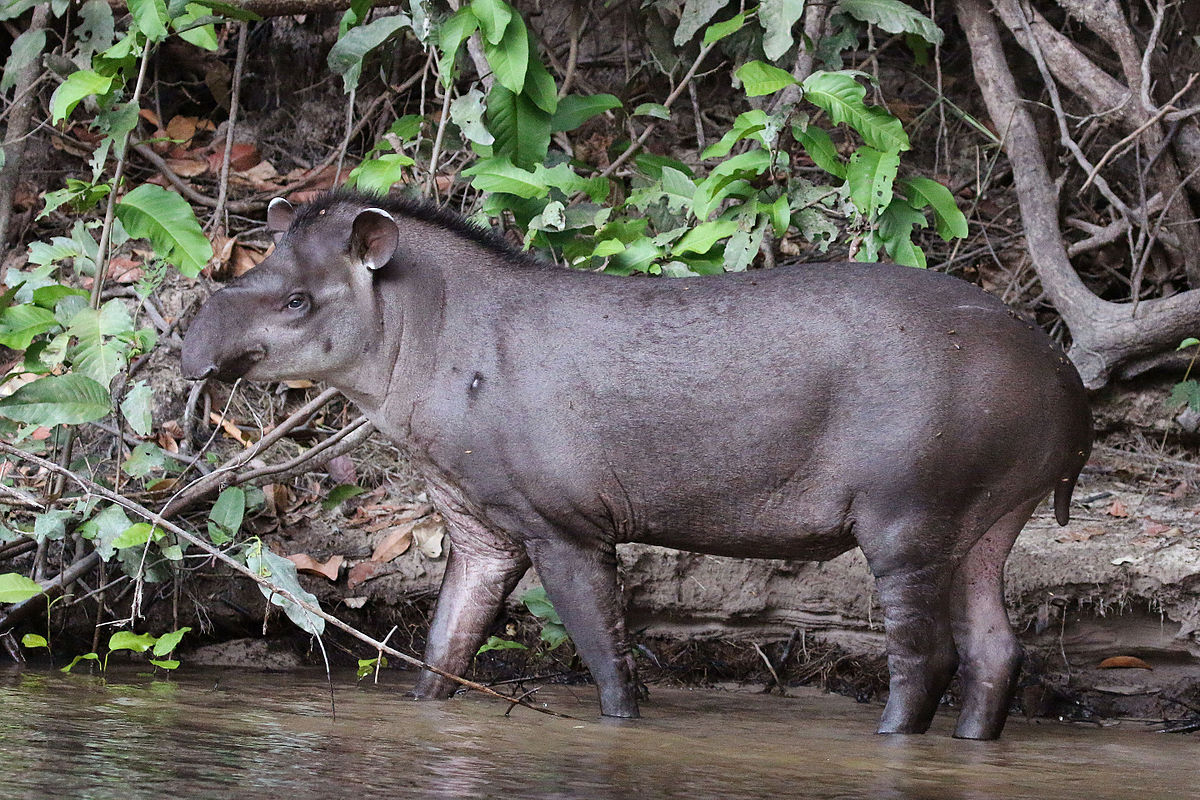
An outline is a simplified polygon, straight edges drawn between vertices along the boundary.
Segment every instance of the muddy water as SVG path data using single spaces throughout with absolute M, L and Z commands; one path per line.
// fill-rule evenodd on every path
M 923 737 L 879 737 L 871 734 L 880 708 L 809 691 L 784 698 L 737 692 L 655 689 L 641 722 L 600 721 L 590 687 L 547 687 L 536 697 L 577 719 L 559 719 L 516 708 L 506 719 L 503 706 L 476 696 L 438 704 L 402 702 L 402 685 L 355 687 L 352 676 L 335 677 L 336 718 L 323 676 L 186 669 L 168 682 L 133 672 L 112 672 L 107 680 L 42 672 L 0 672 L 0 797 L 11 798 L 263 797 L 302 800 L 349 797 L 517 798 L 892 798 L 1100 800 L 1200 797 L 1200 743 L 1196 736 L 1160 735 L 1129 721 L 1110 729 L 1014 720 L 999 744 L 950 740 L 951 717 L 940 714 L 933 733 Z

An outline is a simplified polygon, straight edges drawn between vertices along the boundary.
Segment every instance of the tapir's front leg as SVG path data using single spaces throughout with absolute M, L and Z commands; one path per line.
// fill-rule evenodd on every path
M 451 548 L 425 654 L 425 662 L 454 675 L 463 675 L 484 639 L 503 602 L 529 567 L 529 558 L 521 546 L 498 537 L 468 518 L 460 523 L 448 514 L 448 530 Z M 455 683 L 431 671 L 423 670 L 410 696 L 417 699 L 444 699 L 454 693 Z

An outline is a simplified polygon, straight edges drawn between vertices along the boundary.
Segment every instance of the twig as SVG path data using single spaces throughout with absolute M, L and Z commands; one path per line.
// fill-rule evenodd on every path
M 781 695 L 786 695 L 786 691 L 774 667 L 767 656 L 756 642 L 752 642 L 754 648 L 767 667 L 774 680 L 774 685 L 780 689 Z M 768 693 L 771 687 L 769 684 L 766 689 Z
M 139 504 L 113 492 L 86 478 L 41 457 L 25 452 L 1 440 L 0 450 L 56 473 L 74 482 L 88 494 L 101 497 L 123 507 L 155 525 L 181 538 L 237 572 L 248 577 L 258 585 L 291 602 L 309 614 L 319 618 L 375 649 L 397 658 L 411 666 L 426 670 L 471 689 L 513 705 L 521 705 L 548 715 L 570 719 L 569 715 L 525 703 L 519 699 L 509 698 L 484 685 L 452 674 L 380 642 L 260 575 L 216 547 Z M 0 621 L 0 628 L 6 629 L 12 626 L 5 621 Z
M 345 118 L 345 134 L 337 153 L 337 164 L 334 176 L 334 184 L 340 183 L 344 159 L 355 130 L 354 121 L 354 108 L 357 90 L 357 86 L 353 86 L 350 91 L 348 97 Z M 368 119 L 370 115 L 364 115 L 363 119 Z
M 432 194 L 436 188 L 437 167 L 444 136 L 449 120 L 449 108 L 453 91 L 453 81 L 448 81 L 448 85 L 443 86 L 443 103 L 439 122 L 432 149 L 425 192 L 428 195 Z M 437 80 L 434 86 L 441 85 L 441 81 Z
M 228 193 L 228 184 L 235 130 L 239 109 L 240 88 L 247 49 L 248 31 L 248 21 L 242 20 L 239 24 L 239 37 L 230 97 L 230 108 L 227 124 L 225 145 L 219 179 L 219 188 L 214 211 L 209 224 L 209 230 L 224 229 L 222 220 Z

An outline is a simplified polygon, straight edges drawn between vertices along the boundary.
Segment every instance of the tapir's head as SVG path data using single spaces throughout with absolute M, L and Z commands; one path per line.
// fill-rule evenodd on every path
M 284 199 L 275 199 L 268 209 L 268 228 L 276 234 L 276 250 L 263 262 L 210 297 L 192 322 L 182 345 L 182 372 L 188 378 L 279 380 L 332 377 L 359 362 L 380 334 L 380 312 L 375 301 L 375 282 L 395 255 L 399 237 L 398 224 L 387 211 L 347 202 L 318 202 L 295 209 Z

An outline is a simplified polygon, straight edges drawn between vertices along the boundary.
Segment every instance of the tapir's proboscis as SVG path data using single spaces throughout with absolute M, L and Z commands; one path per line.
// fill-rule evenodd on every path
M 278 235 L 275 253 L 208 299 L 183 341 L 183 372 L 188 378 L 319 379 L 346 393 L 382 433 L 405 448 L 447 523 L 451 547 L 424 659 L 452 675 L 465 672 L 511 590 L 532 563 L 597 685 L 602 715 L 637 717 L 638 687 L 619 592 L 616 544 L 638 542 L 725 556 L 825 560 L 860 546 L 874 575 L 884 616 L 890 687 L 880 733 L 924 733 L 956 669 L 963 693 L 955 737 L 991 739 L 1002 731 L 1022 655 L 1003 602 L 1003 566 L 1014 541 L 1040 502 L 1052 493 L 1057 522 L 1066 525 L 1072 488 L 1091 450 L 1092 426 L 1085 390 L 1072 364 L 1049 337 L 978 287 L 933 271 L 884 264 L 814 263 L 695 278 L 622 277 L 559 267 L 524 255 L 499 237 L 424 203 L 340 191 L 295 209 L 281 199 L 270 204 L 267 226 Z M 419 699 L 446 698 L 454 684 L 427 670 L 412 692 Z

